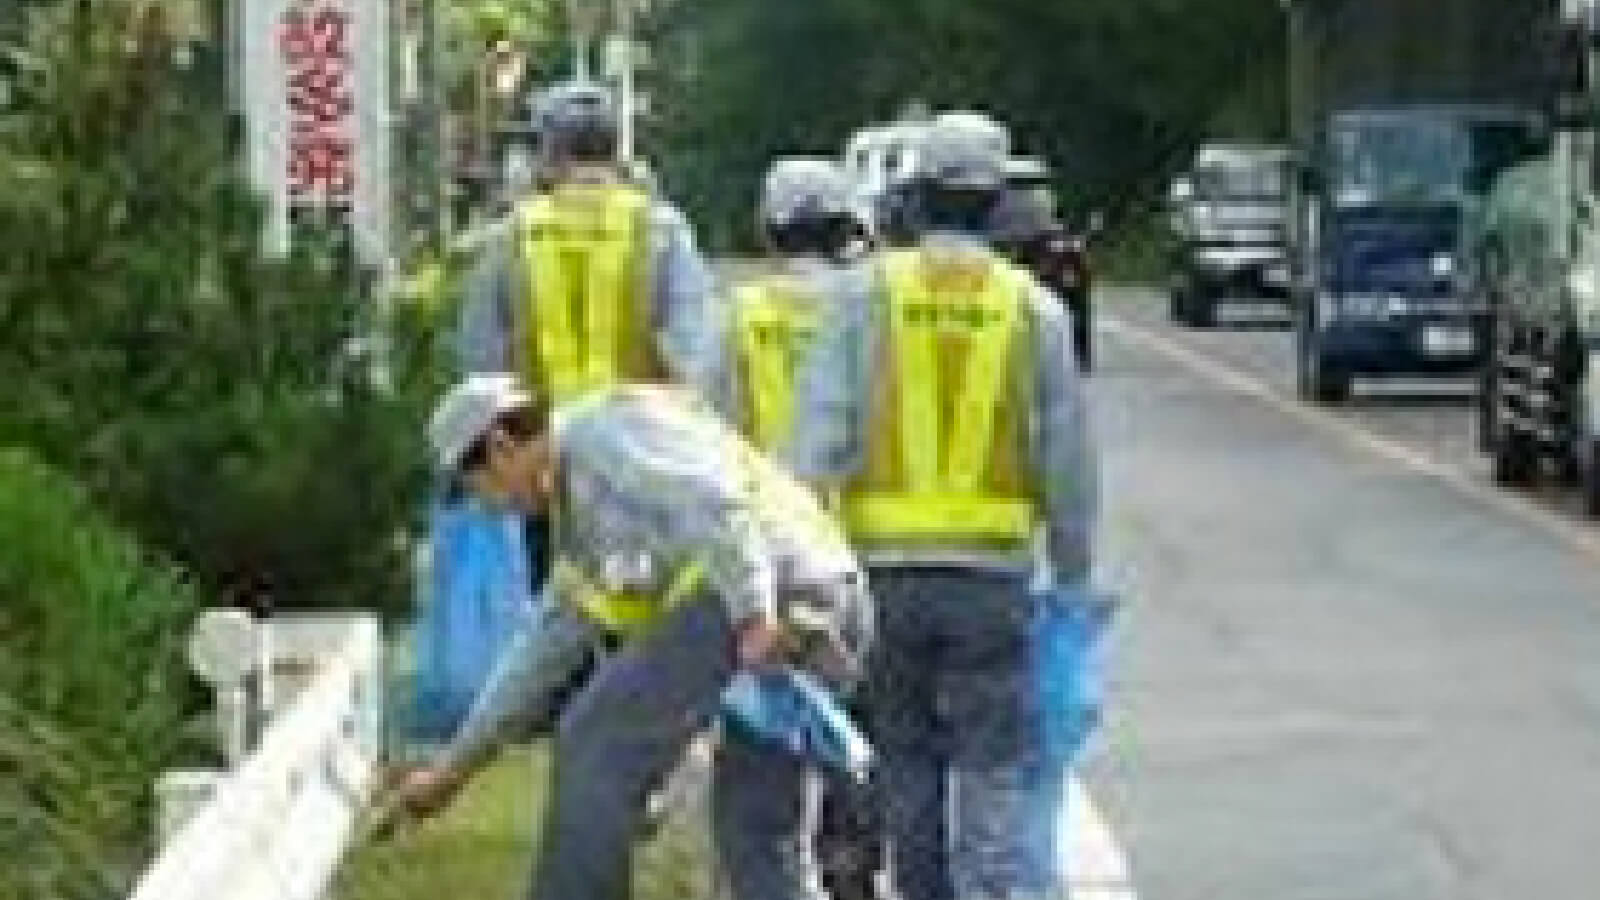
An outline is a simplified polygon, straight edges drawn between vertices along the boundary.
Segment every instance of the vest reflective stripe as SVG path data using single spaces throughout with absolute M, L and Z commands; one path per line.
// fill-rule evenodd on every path
M 525 374 L 559 400 L 623 380 L 652 380 L 659 375 L 651 345 L 648 311 L 641 301 L 645 250 L 644 234 L 648 207 L 646 196 L 630 188 L 611 186 L 566 186 L 533 199 L 523 211 L 523 250 L 531 268 L 527 359 L 532 370 Z
M 660 593 L 637 591 L 606 591 L 587 578 L 570 561 L 558 560 L 553 567 L 551 578 L 569 602 L 603 630 L 625 638 L 635 637 L 648 630 L 665 611 L 693 597 L 704 584 L 704 566 L 697 562 L 686 564 L 679 570 L 665 591 Z
M 890 255 L 884 262 L 889 387 L 873 415 L 874 442 L 888 440 L 894 452 L 873 454 L 866 476 L 853 485 L 846 503 L 846 521 L 853 535 L 862 541 L 958 542 L 964 538 L 984 542 L 1026 542 L 1037 522 L 1031 494 L 1021 483 L 1022 436 L 1013 379 L 1020 357 L 1017 338 L 1022 326 L 1023 285 L 1007 267 L 995 260 L 951 274 L 931 272 L 922 254 L 914 251 Z
M 607 590 L 585 575 L 580 567 L 567 556 L 558 555 L 552 564 L 549 581 L 556 594 L 608 633 L 627 639 L 648 630 L 665 610 L 694 596 L 704 584 L 704 566 L 697 560 L 681 566 L 664 592 L 636 590 Z M 604 385 L 560 406 L 557 413 L 564 421 L 579 418 L 613 398 L 618 385 Z M 566 493 L 563 489 L 561 498 L 548 511 L 558 551 L 565 535 L 563 525 Z
M 1024 538 L 1031 533 L 1035 525 L 1034 506 L 1028 501 L 981 498 L 968 495 L 920 494 L 913 497 L 896 497 L 885 495 L 870 495 L 856 498 L 849 504 L 849 523 L 853 531 L 865 534 L 927 539 L 934 539 L 949 535 L 954 530 L 960 534 Z
M 798 380 L 820 324 L 815 303 L 780 284 L 746 285 L 736 293 L 738 323 L 739 363 L 744 374 L 745 398 L 741 424 L 747 436 L 763 451 L 770 452 L 778 449 L 789 439 L 794 422 Z

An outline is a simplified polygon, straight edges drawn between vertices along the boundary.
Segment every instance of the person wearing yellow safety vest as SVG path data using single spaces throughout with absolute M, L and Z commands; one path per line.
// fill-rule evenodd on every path
M 1040 799 L 1030 794 L 1049 765 L 1043 691 L 1035 666 L 1042 599 L 1035 580 L 1044 573 L 1061 585 L 1082 584 L 1089 575 L 1097 502 L 1096 466 L 1086 427 L 1086 404 L 1072 355 L 1069 324 L 1057 299 L 985 246 L 983 233 L 1002 182 L 1005 157 L 986 130 L 948 121 L 933 126 L 920 149 L 916 187 L 922 234 L 913 248 L 885 253 L 876 262 L 872 303 L 845 313 L 818 345 L 790 459 L 798 475 L 840 492 L 844 524 L 866 564 L 879 620 L 866 674 L 866 721 L 881 757 L 880 774 L 895 888 L 919 900 L 1014 900 L 1060 896 L 1062 875 L 1042 840 Z
M 467 372 L 518 372 L 529 385 L 560 402 L 613 383 L 668 381 L 704 387 L 712 332 L 706 325 L 712 283 L 690 227 L 674 206 L 657 200 L 624 177 L 619 159 L 619 118 L 607 90 L 589 83 L 567 83 L 550 88 L 534 98 L 529 116 L 539 155 L 536 190 L 482 236 L 478 261 L 466 284 L 458 335 L 460 367 Z M 536 587 L 544 582 L 551 565 L 547 524 L 537 515 L 527 521 L 528 568 Z
M 731 423 L 761 450 L 773 455 L 786 452 L 794 423 L 795 406 L 812 344 L 840 307 L 864 303 L 871 283 L 847 257 L 859 226 L 849 185 L 836 163 L 823 158 L 791 157 L 776 160 L 765 177 L 758 212 L 759 225 L 768 254 L 755 275 L 733 282 L 726 292 L 731 301 L 726 305 L 713 395 Z
M 791 442 L 797 401 L 815 338 L 845 307 L 864 305 L 871 284 L 849 256 L 861 230 L 849 182 L 836 164 L 824 158 L 792 157 L 775 160 L 764 179 L 757 219 L 768 254 L 759 273 L 730 285 L 722 350 L 722 372 L 714 391 L 728 421 L 756 447 L 769 454 L 784 454 Z M 833 900 L 872 897 L 870 885 L 880 866 L 876 829 L 845 820 L 841 812 L 870 821 L 870 804 L 860 797 L 862 787 L 840 778 L 828 783 L 827 803 L 819 808 L 819 780 L 813 779 L 804 806 L 782 798 L 781 785 L 793 783 L 788 763 L 732 735 L 723 744 L 712 797 L 715 834 L 734 896 L 747 900 L 821 898 L 820 888 Z M 795 884 L 790 872 L 816 872 L 821 865 L 822 884 L 812 883 L 803 894 L 789 893 Z M 738 803 L 754 801 L 761 808 L 741 810 Z
M 518 634 L 455 739 L 432 766 L 408 773 L 397 788 L 403 805 L 419 815 L 436 812 L 585 666 L 589 649 L 602 633 L 620 637 L 620 649 L 602 659 L 567 706 L 555 737 L 548 800 L 529 897 L 539 900 L 624 900 L 630 895 L 632 847 L 645 820 L 648 795 L 679 762 L 694 737 L 712 724 L 737 673 L 793 665 L 832 681 L 854 679 L 871 622 L 862 574 L 838 526 L 806 489 L 732 432 L 708 406 L 683 389 L 645 384 L 602 388 L 553 409 L 509 375 L 478 374 L 467 379 L 443 398 L 428 427 L 438 464 L 482 501 L 529 512 L 549 510 L 561 559 L 535 623 Z M 761 795 L 732 798 L 735 809 L 791 818 L 805 799 L 804 769 L 789 764 L 790 778 L 730 783 Z M 750 899 L 809 897 L 806 871 L 792 871 L 784 892 L 740 895 Z
M 482 239 L 480 257 L 466 284 L 459 331 L 459 357 L 466 372 L 517 371 L 534 387 L 561 402 L 594 387 L 623 382 L 671 381 L 703 386 L 711 280 L 692 231 L 680 211 L 627 180 L 618 161 L 618 116 L 605 89 L 593 84 L 563 84 L 548 90 L 534 101 L 533 128 L 539 144 L 540 189 L 516 205 L 508 219 L 490 227 Z

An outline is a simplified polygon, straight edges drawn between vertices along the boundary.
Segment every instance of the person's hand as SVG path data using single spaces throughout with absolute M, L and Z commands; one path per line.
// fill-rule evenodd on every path
M 736 653 L 738 664 L 742 667 L 759 665 L 773 661 L 781 652 L 783 629 L 774 616 L 763 614 L 746 619 L 736 627 Z
M 438 814 L 452 802 L 466 783 L 466 774 L 452 768 L 430 767 L 411 770 L 400 775 L 393 790 L 393 801 L 397 813 L 402 812 L 414 818 L 427 818 Z

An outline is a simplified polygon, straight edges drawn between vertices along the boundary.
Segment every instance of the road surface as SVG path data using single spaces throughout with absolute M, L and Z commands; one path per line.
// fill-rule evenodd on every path
M 1269 326 L 1187 333 L 1164 325 L 1162 302 L 1150 291 L 1122 290 L 1102 297 L 1101 367 L 1093 381 L 1106 469 L 1108 555 L 1126 580 L 1131 602 L 1118 637 L 1117 673 L 1110 725 L 1088 773 L 1089 788 L 1128 854 L 1140 896 L 1149 900 L 1594 900 L 1600 879 L 1600 527 L 1583 524 L 1560 500 L 1511 496 L 1491 486 L 1473 448 L 1466 400 L 1390 393 L 1326 414 L 1294 401 L 1289 333 Z

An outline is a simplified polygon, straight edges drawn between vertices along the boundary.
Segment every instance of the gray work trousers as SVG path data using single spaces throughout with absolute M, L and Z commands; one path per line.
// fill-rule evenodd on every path
M 906 900 L 999 900 L 1053 896 L 1058 878 L 1038 861 L 1036 814 L 1029 797 L 1042 759 L 1042 700 L 1035 676 L 1034 608 L 1026 574 L 951 567 L 884 567 L 871 570 L 871 583 L 878 610 L 877 641 L 867 659 L 866 720 L 879 754 L 881 790 L 894 890 Z
M 732 900 L 825 900 L 815 841 L 820 819 L 821 778 L 811 765 L 784 750 L 734 735 L 725 735 L 718 749 L 713 780 L 712 803 L 713 835 Z
M 708 595 L 674 608 L 652 631 L 600 662 L 592 677 L 563 714 L 556 736 L 545 815 L 529 900 L 629 900 L 634 844 L 641 833 L 649 795 L 681 760 L 694 737 L 708 727 L 719 712 L 722 694 L 735 669 L 733 632 L 719 599 Z M 723 866 L 739 900 L 821 900 L 812 847 L 817 789 L 809 768 L 780 750 L 728 740 L 719 749 L 713 780 L 713 821 Z

